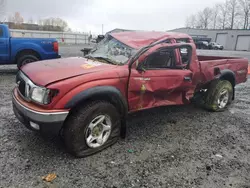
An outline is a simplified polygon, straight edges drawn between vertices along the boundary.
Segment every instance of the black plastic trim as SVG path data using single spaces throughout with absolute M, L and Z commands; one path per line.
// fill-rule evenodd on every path
M 234 78 L 233 82 L 234 80 L 233 84 L 233 88 L 236 84 L 235 82 L 236 78 L 235 74 L 232 70 L 228 69 L 223 69 L 225 70 L 222 70 L 219 78 L 221 79 L 222 78 L 228 75 L 232 76 Z
M 96 86 L 98 87 L 91 88 L 81 92 L 74 96 L 64 107 L 66 109 L 70 109 L 74 107 L 82 101 L 88 99 L 97 95 L 106 95 L 114 97 L 117 99 L 118 99 L 120 107 L 121 107 L 123 117 L 124 115 L 125 117 L 128 111 L 128 106 L 126 100 L 119 90 L 112 86 Z

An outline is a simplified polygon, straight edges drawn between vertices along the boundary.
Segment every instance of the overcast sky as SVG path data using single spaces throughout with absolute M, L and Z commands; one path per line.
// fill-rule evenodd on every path
M 154 30 L 163 31 L 185 26 L 186 17 L 191 14 L 196 12 L 208 6 L 212 7 L 213 5 L 226 1 L 224 0 L 7 0 L 7 15 L 18 11 L 27 20 L 32 17 L 34 21 L 40 18 L 53 17 L 60 17 L 66 20 L 71 28 L 76 31 L 82 31 L 87 32 L 91 31 L 94 33 L 101 33 L 102 23 L 104 26 L 104 33 L 115 28 L 133 29 L 144 30 Z

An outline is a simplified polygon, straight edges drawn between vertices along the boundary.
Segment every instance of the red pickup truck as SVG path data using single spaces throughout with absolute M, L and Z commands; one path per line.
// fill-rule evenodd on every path
M 223 111 L 234 99 L 234 89 L 236 85 L 247 81 L 248 60 L 243 58 L 237 58 L 197 56 L 194 42 L 189 35 L 177 33 L 153 32 L 124 32 L 110 34 L 84 57 L 67 58 L 37 62 L 23 66 L 17 75 L 16 80 L 17 85 L 13 91 L 13 109 L 16 116 L 27 128 L 47 135 L 52 134 L 63 135 L 66 147 L 71 154 L 78 157 L 84 157 L 100 151 L 115 143 L 121 137 L 125 137 L 127 114 L 133 112 L 160 106 L 189 104 L 191 100 L 200 96 L 203 106 L 211 111 Z

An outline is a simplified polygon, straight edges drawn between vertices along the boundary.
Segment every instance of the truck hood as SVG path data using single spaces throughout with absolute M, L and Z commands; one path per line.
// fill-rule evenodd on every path
M 87 74 L 99 71 L 103 71 L 107 69 L 111 69 L 116 67 L 116 65 L 106 64 L 108 63 L 103 63 L 84 58 L 78 57 L 74 57 L 72 58 L 65 58 L 53 60 L 49 60 L 39 61 L 25 65 L 21 68 L 22 72 L 28 76 L 36 85 L 45 86 L 51 83 L 69 78 L 75 77 L 80 75 Z

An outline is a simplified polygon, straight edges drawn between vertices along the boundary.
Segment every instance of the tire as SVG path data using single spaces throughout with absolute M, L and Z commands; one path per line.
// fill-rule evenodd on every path
M 39 58 L 34 55 L 24 55 L 20 56 L 17 60 L 17 66 L 19 70 L 23 65 L 34 62 L 39 60 Z
M 229 81 L 225 80 L 214 80 L 210 85 L 208 89 L 205 101 L 205 107 L 207 110 L 216 112 L 223 111 L 227 108 L 227 106 L 231 104 L 233 96 L 233 87 L 231 83 Z
M 121 120 L 120 115 L 115 107 L 111 103 L 104 101 L 94 101 L 82 108 L 78 109 L 71 114 L 67 120 L 63 129 L 63 135 L 65 144 L 67 151 L 76 157 L 86 157 L 101 151 L 106 148 L 116 143 L 120 136 L 121 126 Z M 92 147 L 88 141 L 87 143 L 87 139 L 94 133 L 102 132 L 97 127 L 101 125 L 99 124 L 92 129 L 92 134 L 90 134 L 91 130 L 89 126 L 90 126 L 92 122 L 97 121 L 94 119 L 104 115 L 105 117 L 106 125 L 108 121 L 108 117 L 111 123 L 111 130 L 107 140 L 103 145 L 97 147 L 93 147 L 98 145 L 98 139 L 93 139 Z M 105 133 L 101 133 L 103 139 L 109 134 Z M 90 137 L 94 138 L 99 137 L 96 135 Z

